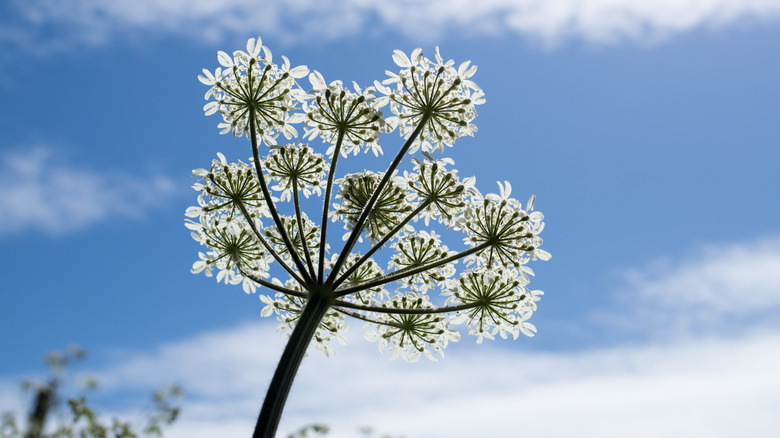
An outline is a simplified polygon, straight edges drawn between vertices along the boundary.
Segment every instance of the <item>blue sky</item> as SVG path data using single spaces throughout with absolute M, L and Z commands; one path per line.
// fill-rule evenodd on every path
M 273 52 L 322 72 L 326 79 L 369 85 L 394 68 L 391 51 L 439 46 L 444 57 L 479 65 L 475 79 L 487 96 L 475 122 L 480 130 L 448 151 L 461 175 L 474 175 L 482 192 L 497 191 L 495 181 L 510 181 L 519 200 L 533 193 L 548 225 L 542 236 L 553 260 L 535 263 L 532 286 L 546 292 L 532 321 L 540 331 L 535 338 L 477 346 L 469 336 L 447 349 L 447 358 L 436 364 L 390 362 L 362 337 L 361 323 L 351 323 L 350 344 L 328 360 L 314 354 L 304 363 L 281 428 L 288 430 L 313 421 L 330 423 L 346 437 L 360 424 L 409 438 L 511 436 L 524 429 L 531 436 L 706 436 L 768 436 L 778 428 L 780 345 L 780 151 L 780 2 L 723 0 L 662 2 L 501 0 L 489 1 L 329 2 L 211 1 L 63 1 L 7 1 L 0 5 L 0 258 L 3 274 L 0 296 L 0 410 L 17 409 L 26 400 L 15 384 L 21 377 L 41 373 L 40 355 L 75 341 L 93 354 L 86 368 L 105 383 L 111 410 L 126 413 L 139 393 L 168 381 L 180 382 L 190 394 L 172 437 L 248 434 L 283 343 L 270 320 L 260 321 L 260 299 L 188 271 L 199 249 L 183 225 L 185 208 L 195 203 L 190 170 L 207 166 L 219 150 L 232 159 L 246 159 L 251 151 L 243 141 L 218 134 L 216 118 L 202 115 L 204 86 L 196 79 L 202 68 L 217 68 L 216 51 L 243 49 L 247 38 L 260 35 Z M 383 137 L 384 160 L 354 159 L 343 168 L 380 170 L 401 142 L 396 133 Z M 318 382 L 316 371 L 326 369 L 333 378 Z

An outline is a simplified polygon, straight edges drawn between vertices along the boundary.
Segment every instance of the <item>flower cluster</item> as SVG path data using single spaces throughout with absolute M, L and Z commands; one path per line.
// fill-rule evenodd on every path
M 219 126 L 223 134 L 230 132 L 237 136 L 247 135 L 250 129 L 250 116 L 254 119 L 258 137 L 270 144 L 281 133 L 288 139 L 298 134 L 292 124 L 302 121 L 300 114 L 293 112 L 305 95 L 295 80 L 303 77 L 309 72 L 306 66 L 291 68 L 289 61 L 285 56 L 281 66 L 274 64 L 271 52 L 267 47 L 263 46 L 260 38 L 247 40 L 247 51 L 235 51 L 231 57 L 223 51 L 218 52 L 218 60 L 221 65 L 213 74 L 205 68 L 199 80 L 210 87 L 206 94 L 207 99 L 215 99 L 204 106 L 205 115 L 217 113 L 222 115 L 223 121 Z
M 272 148 L 272 152 L 263 161 L 265 169 L 269 172 L 270 179 L 279 182 L 273 189 L 283 192 L 281 196 L 282 201 L 289 201 L 293 193 L 300 190 L 307 199 L 311 194 L 321 195 L 324 184 L 325 170 L 325 161 L 322 155 L 315 153 L 311 147 L 303 144 L 295 144 Z
M 383 325 L 368 325 L 374 329 L 365 333 L 366 340 L 377 342 L 382 353 L 390 344 L 391 358 L 396 358 L 399 354 L 408 361 L 416 361 L 420 358 L 421 354 L 433 361 L 437 360 L 434 354 L 444 357 L 443 351 L 450 341 L 457 341 L 461 338 L 459 332 L 450 330 L 447 319 L 442 314 L 430 313 L 414 313 L 414 311 L 435 310 L 426 297 L 412 292 L 397 295 L 386 306 L 393 309 L 397 309 L 400 313 L 388 313 Z
M 274 64 L 270 50 L 258 38 L 249 40 L 245 51 L 218 54 L 220 67 L 199 77 L 207 86 L 205 113 L 222 115 L 221 132 L 250 137 L 253 157 L 248 163 L 230 162 L 220 153 L 209 169 L 195 169 L 197 205 L 187 209 L 187 226 L 203 249 L 191 270 L 230 284 L 242 284 L 246 292 L 262 291 L 263 316 L 277 316 L 281 331 L 294 337 L 299 327 L 326 354 L 333 353 L 328 341 L 342 341 L 348 316 L 367 324 L 366 338 L 377 342 L 380 349 L 412 361 L 425 357 L 436 360 L 449 342 L 461 339 L 455 326 L 462 323 L 480 344 L 484 339 L 535 334 L 536 328 L 528 322 L 543 292 L 528 289 L 531 260 L 548 260 L 551 255 L 542 249 L 543 214 L 534 210 L 534 197 L 524 204 L 511 197 L 510 183 L 499 183 L 499 193 L 480 194 L 472 177 L 460 177 L 451 158 L 431 155 L 476 132 L 476 106 L 484 103 L 484 94 L 472 79 L 477 67 L 442 58 L 437 47 L 431 60 L 417 48 L 409 56 L 397 50 L 392 57 L 399 70 L 368 87 L 346 87 L 338 80 L 327 83 L 319 72 L 292 66 L 283 56 L 281 65 Z M 336 173 L 337 159 L 371 151 L 377 157 L 381 155 L 380 136 L 397 128 L 405 140 L 384 172 Z M 303 124 L 307 143 L 275 144 L 278 137 L 298 137 L 297 124 Z M 327 230 L 331 222 L 341 222 L 346 233 L 338 246 Z M 312 89 L 305 93 L 296 81 L 307 76 Z M 322 209 L 303 211 L 314 202 Z M 259 144 L 264 143 L 268 150 L 260 155 Z
M 335 151 L 339 138 L 347 142 L 341 149 L 340 153 L 345 157 L 350 153 L 357 154 L 364 145 L 366 153 L 370 149 L 376 157 L 383 152 L 377 140 L 385 125 L 382 112 L 375 107 L 375 99 L 373 86 L 363 90 L 355 83 L 353 92 L 343 86 L 341 81 L 335 81 L 326 87 L 324 79 L 320 73 L 315 71 L 310 74 L 309 78 L 315 94 L 313 100 L 307 100 L 303 107 L 307 117 L 305 138 L 312 140 L 318 136 L 331 145 L 326 152 L 331 157 Z
M 536 301 L 540 299 L 541 291 L 530 291 L 526 288 L 527 276 L 519 276 L 511 269 L 499 269 L 495 270 L 480 268 L 478 269 L 465 271 L 457 281 L 451 281 L 446 293 L 449 297 L 447 304 L 474 304 L 470 309 L 464 310 L 454 321 L 459 323 L 468 322 L 469 334 L 477 336 L 477 342 L 481 343 L 483 338 L 494 339 L 494 335 L 498 334 L 505 339 L 509 333 L 516 339 L 520 332 L 532 337 L 537 330 L 532 324 L 525 322 L 536 308 Z
M 436 149 L 443 151 L 444 146 L 452 146 L 456 139 L 465 135 L 473 136 L 476 126 L 470 123 L 476 116 L 475 105 L 484 104 L 483 91 L 470 79 L 478 69 L 467 61 L 455 69 L 453 60 L 444 61 L 436 47 L 434 61 L 424 56 L 421 49 L 414 50 L 409 58 L 400 49 L 394 52 L 393 59 L 397 65 L 403 69 L 397 74 L 388 71 L 389 78 L 380 83 L 375 81 L 376 88 L 387 97 L 381 102 L 389 102 L 393 117 L 387 119 L 388 124 L 399 127 L 401 135 L 408 138 L 420 124 L 424 122 L 420 136 L 420 144 L 425 151 Z
M 402 178 L 397 177 L 391 179 L 378 198 L 377 202 L 370 212 L 366 223 L 364 227 L 368 236 L 372 241 L 380 239 L 400 222 L 404 213 L 408 213 L 412 209 L 407 200 L 408 193 L 404 188 L 405 184 Z M 382 176 L 373 172 L 366 171 L 361 173 L 350 174 L 341 179 L 336 181 L 340 188 L 336 198 L 341 199 L 341 203 L 335 205 L 335 212 L 334 219 L 345 221 L 344 227 L 349 230 L 353 229 L 363 211 L 377 187 Z

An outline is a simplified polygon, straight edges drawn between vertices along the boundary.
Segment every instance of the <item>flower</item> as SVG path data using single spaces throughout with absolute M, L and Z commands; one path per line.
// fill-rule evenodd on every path
M 193 230 L 192 237 L 203 245 L 207 247 L 208 251 L 199 253 L 199 260 L 194 263 L 192 269 L 193 274 L 203 272 L 207 276 L 212 276 L 214 269 L 218 271 L 216 278 L 218 282 L 224 282 L 229 285 L 242 283 L 245 293 L 254 293 L 256 286 L 252 280 L 243 276 L 237 269 L 239 267 L 259 277 L 268 277 L 271 259 L 270 255 L 262 249 L 255 235 L 246 222 L 237 220 L 225 220 L 215 219 L 211 216 L 206 215 L 201 217 L 200 224 L 189 223 L 187 227 Z
M 532 295 L 526 288 L 527 277 L 520 276 L 516 271 L 509 269 L 492 269 L 480 268 L 463 272 L 457 281 L 450 281 L 445 295 L 450 295 L 446 304 L 474 304 L 472 308 L 461 312 L 459 316 L 454 319 L 453 323 L 468 322 L 469 334 L 477 336 L 477 343 L 482 343 L 483 338 L 494 339 L 494 335 L 498 334 L 505 339 L 510 334 L 516 339 L 521 331 L 528 336 L 533 336 L 536 327 L 525 322 L 536 308 L 535 301 L 538 301 L 541 290 Z
M 387 97 L 379 100 L 379 104 L 389 103 L 393 117 L 387 119 L 387 123 L 393 126 L 398 125 L 401 135 L 408 139 L 419 123 L 426 121 L 418 142 L 409 152 L 413 153 L 421 145 L 424 151 L 431 151 L 436 148 L 443 152 L 444 145 L 451 146 L 456 139 L 465 135 L 473 136 L 477 127 L 470 123 L 476 116 L 475 106 L 484 103 L 484 92 L 470 79 L 477 70 L 476 66 L 471 66 L 468 60 L 455 69 L 453 60 L 444 62 L 440 55 L 438 47 L 435 48 L 435 62 L 423 56 L 421 48 L 415 49 L 409 57 L 400 50 L 394 51 L 393 60 L 402 70 L 397 74 L 388 72 L 389 78 L 380 83 L 376 80 L 375 88 Z M 385 85 L 395 85 L 394 89 Z
M 440 236 L 433 232 L 419 231 L 412 233 L 407 233 L 401 236 L 391 245 L 395 252 L 391 257 L 389 268 L 399 270 L 415 268 L 446 258 L 450 253 L 446 245 L 441 244 Z M 455 273 L 455 269 L 453 263 L 446 263 L 441 266 L 421 272 L 403 279 L 402 283 L 407 286 L 411 286 L 415 291 L 424 293 Z
M 313 152 L 312 148 L 304 144 L 293 144 L 271 148 L 272 153 L 265 157 L 263 161 L 263 166 L 273 180 L 279 183 L 271 189 L 282 191 L 281 200 L 288 202 L 291 198 L 294 185 L 307 198 L 313 193 L 319 196 L 322 192 L 326 172 L 325 167 L 326 163 L 322 155 Z
M 382 324 L 370 324 L 366 326 L 376 329 L 365 333 L 365 338 L 370 341 L 378 343 L 379 351 L 383 353 L 389 343 L 391 351 L 391 359 L 396 358 L 399 354 L 406 360 L 412 362 L 419 360 L 421 354 L 430 360 L 436 361 L 435 353 L 441 357 L 449 341 L 456 341 L 460 340 L 460 334 L 456 331 L 449 330 L 447 319 L 440 314 L 430 313 L 419 314 L 411 313 L 381 313 L 376 316 L 382 318 Z M 389 303 L 384 305 L 389 309 L 434 309 L 433 305 L 428 301 L 427 296 L 410 292 L 405 294 L 399 294 Z
M 304 103 L 303 108 L 307 115 L 305 138 L 312 140 L 318 136 L 324 141 L 331 144 L 327 151 L 327 155 L 332 157 L 336 147 L 336 143 L 340 135 L 346 143 L 341 147 L 341 155 L 345 157 L 351 152 L 356 155 L 360 151 L 361 146 L 365 146 L 364 152 L 372 151 L 376 157 L 383 152 L 378 143 L 378 135 L 383 129 L 385 125 L 382 113 L 372 105 L 375 99 L 373 86 L 363 90 L 353 82 L 355 93 L 343 86 L 341 81 L 335 81 L 326 87 L 324 79 L 319 72 L 315 71 L 309 75 L 309 79 L 314 89 L 314 95 L 311 100 Z
M 390 180 L 377 200 L 364 225 L 368 237 L 373 241 L 377 241 L 383 237 L 401 221 L 400 215 L 411 211 L 412 207 L 406 200 L 408 195 L 404 188 L 406 184 L 402 177 L 395 177 Z M 340 188 L 335 198 L 342 200 L 341 204 L 334 204 L 335 210 L 334 220 L 345 220 L 345 229 L 351 230 L 357 222 L 361 214 L 379 183 L 382 175 L 368 171 L 360 173 L 348 174 L 343 178 L 336 181 Z
M 462 182 L 458 178 L 456 170 L 448 171 L 445 166 L 454 164 L 453 160 L 446 158 L 435 161 L 431 156 L 426 154 L 428 159 L 423 161 L 414 159 L 414 173 L 405 172 L 404 177 L 408 182 L 408 186 L 415 194 L 419 201 L 427 205 L 420 215 L 428 226 L 431 218 L 438 219 L 441 223 L 449 224 L 454 217 L 462 213 L 466 205 L 465 197 L 473 190 L 474 178 L 468 178 Z
M 213 99 L 203 107 L 207 116 L 219 112 L 224 120 L 219 125 L 222 135 L 231 132 L 237 136 L 249 135 L 250 127 L 249 115 L 253 113 L 258 139 L 270 144 L 281 133 L 288 139 L 298 135 L 292 124 L 303 121 L 301 114 L 290 113 L 306 95 L 294 81 L 308 74 L 308 68 L 304 66 L 290 68 L 289 60 L 284 56 L 282 66 L 274 65 L 270 50 L 263 45 L 260 37 L 248 39 L 247 52 L 235 51 L 232 57 L 223 51 L 218 52 L 218 60 L 222 67 L 218 68 L 213 75 L 204 68 L 204 75 L 199 76 L 199 80 L 210 87 L 205 96 L 206 100 Z
M 548 252 L 541 250 L 542 240 L 538 235 L 544 228 L 543 213 L 532 210 L 534 197 L 529 200 L 528 211 L 522 209 L 520 202 L 508 196 L 511 191 L 511 186 L 499 184 L 501 195 L 490 194 L 481 199 L 477 199 L 468 206 L 463 215 L 455 221 L 455 228 L 464 230 L 468 236 L 463 241 L 473 247 L 483 246 L 484 248 L 466 259 L 468 263 L 475 263 L 479 266 L 491 266 L 520 267 L 532 259 L 548 260 L 550 256 Z
M 194 184 L 193 188 L 198 192 L 198 207 L 192 207 L 188 212 L 188 216 L 193 217 L 203 214 L 219 215 L 223 214 L 227 217 L 233 217 L 243 206 L 253 218 L 266 217 L 270 216 L 267 205 L 258 181 L 254 166 L 240 162 L 229 164 L 223 154 L 217 153 L 218 159 L 213 160 L 209 170 L 201 169 L 193 169 L 193 176 L 200 177 L 201 181 Z
M 342 283 L 344 288 L 355 286 L 369 281 L 378 279 L 384 275 L 383 271 L 373 259 L 369 258 L 350 274 Z M 350 302 L 358 303 L 368 305 L 379 305 L 387 299 L 389 295 L 385 288 L 380 285 L 365 289 L 343 298 Z M 340 271 L 340 275 L 344 273 L 354 265 L 361 258 L 360 254 L 352 253 L 348 257 Z M 339 254 L 334 254 L 330 262 L 331 266 L 335 264 Z
M 301 220 L 303 225 L 305 241 L 309 251 L 309 255 L 313 258 L 316 254 L 319 243 L 319 228 L 308 217 L 305 213 L 301 213 Z M 298 225 L 297 218 L 283 215 L 280 218 L 287 234 L 297 254 L 304 254 L 303 243 Z M 287 259 L 289 255 L 288 249 L 279 231 L 275 225 L 264 228 L 264 233 L 268 241 L 278 253 Z M 292 263 L 292 260 L 287 260 L 288 263 Z

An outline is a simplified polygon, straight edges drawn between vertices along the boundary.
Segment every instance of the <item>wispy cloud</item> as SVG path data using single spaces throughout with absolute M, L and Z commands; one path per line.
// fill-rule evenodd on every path
M 687 332 L 683 336 L 574 351 L 541 352 L 526 349 L 535 341 L 528 338 L 508 346 L 505 342 L 476 345 L 471 337 L 448 347 L 446 358 L 438 363 L 389 361 L 378 353 L 375 345 L 360 339 L 360 323 L 353 326 L 350 346 L 337 348 L 337 356 L 327 359 L 315 351 L 305 360 L 297 378 L 282 424 L 283 433 L 312 422 L 327 423 L 335 427 L 334 438 L 355 438 L 359 426 L 371 426 L 382 432 L 413 438 L 537 437 L 676 437 L 705 436 L 714 438 L 742 436 L 773 438 L 780 426 L 776 413 L 780 400 L 780 332 L 770 320 L 751 320 L 751 330 L 725 336 L 718 330 Z M 182 418 L 166 436 L 184 438 L 245 435 L 251 429 L 269 380 L 285 341 L 273 331 L 273 322 L 265 321 L 199 335 L 143 353 L 121 353 L 104 368 L 93 371 L 106 390 L 124 393 L 168 381 L 179 382 L 188 392 Z M 751 316 L 778 306 L 777 272 L 780 243 L 776 237 L 751 242 L 713 247 L 673 261 L 636 270 L 630 278 L 637 292 L 614 313 L 631 315 L 622 323 L 632 329 L 653 332 L 664 318 L 686 318 L 688 304 L 710 314 L 712 319 L 726 325 L 734 313 Z M 654 321 L 637 311 L 652 304 Z M 733 302 L 752 293 L 758 294 L 742 303 Z
M 117 38 L 138 32 L 177 35 L 214 41 L 230 34 L 275 36 L 294 44 L 305 44 L 314 41 L 332 41 L 359 35 L 377 35 L 395 31 L 416 38 L 432 39 L 455 33 L 462 35 L 518 35 L 545 46 L 554 46 L 571 39 L 598 44 L 611 44 L 629 41 L 652 43 L 680 33 L 703 28 L 711 29 L 727 27 L 743 20 L 777 20 L 780 16 L 779 0 L 504 0 L 415 0 L 393 1 L 335 0 L 293 0 L 282 2 L 267 0 L 173 0 L 162 2 L 154 0 L 82 0 L 74 3 L 45 0 L 18 0 L 13 4 L 18 14 L 15 22 L 5 24 L 4 38 L 8 43 L 25 45 L 29 50 L 47 51 L 72 45 L 100 45 Z
M 380 431 L 415 438 L 513 437 L 518 435 L 556 437 L 675 437 L 706 436 L 714 438 L 736 436 L 770 437 L 780 425 L 773 409 L 780 400 L 780 333 L 769 333 L 733 340 L 711 338 L 657 345 L 618 347 L 580 352 L 539 353 L 464 342 L 451 348 L 446 359 L 438 363 L 389 361 L 377 352 L 375 346 L 358 339 L 329 360 L 314 352 L 303 364 L 289 400 L 282 427 L 286 432 L 313 421 L 334 425 L 337 438 L 353 437 L 358 427 L 370 425 Z M 165 347 L 144 357 L 123 358 L 122 365 L 106 371 L 99 378 L 114 391 L 172 379 L 180 382 L 189 392 L 182 419 L 166 436 L 191 438 L 245 434 L 251 430 L 269 378 L 283 344 L 269 325 L 260 323 L 206 335 Z
M 51 235 L 59 235 L 81 229 L 100 221 L 119 216 L 139 217 L 149 208 L 160 203 L 162 198 L 173 194 L 174 183 L 165 176 L 138 176 L 125 173 L 92 169 L 70 163 L 49 148 L 33 147 L 23 151 L 7 152 L 0 155 L 0 203 L 0 237 L 32 230 L 41 231 Z
M 618 298 L 632 310 L 621 315 L 607 315 L 607 319 L 626 327 L 650 324 L 659 332 L 675 334 L 706 331 L 739 332 L 769 325 L 780 326 L 777 316 L 780 312 L 780 237 L 765 237 L 754 241 L 706 246 L 685 257 L 679 257 L 656 261 L 643 268 L 632 270 L 626 273 L 627 285 Z

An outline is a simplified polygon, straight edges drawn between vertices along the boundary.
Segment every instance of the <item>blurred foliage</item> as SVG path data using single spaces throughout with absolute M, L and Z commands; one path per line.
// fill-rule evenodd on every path
M 69 346 L 62 352 L 53 352 L 46 355 L 43 360 L 49 368 L 50 378 L 45 382 L 22 381 L 22 387 L 34 394 L 33 401 L 28 417 L 27 430 L 23 432 L 12 412 L 3 413 L 0 419 L 0 438 L 138 438 L 142 437 L 159 438 L 163 436 L 163 428 L 173 423 L 178 417 L 180 409 L 172 403 L 183 395 L 179 386 L 172 385 L 152 393 L 151 408 L 146 415 L 142 426 L 115 418 L 108 420 L 99 415 L 89 403 L 86 395 L 68 398 L 67 403 L 68 412 L 59 424 L 46 428 L 46 420 L 60 408 L 60 392 L 65 383 L 65 371 L 76 362 L 84 360 L 87 356 L 86 351 L 76 346 Z M 86 378 L 78 385 L 87 391 L 97 388 L 98 382 L 92 378 Z
M 313 424 L 304 427 L 294 433 L 287 436 L 287 438 L 316 438 L 328 436 L 330 431 L 328 426 L 320 424 Z M 403 438 L 401 437 L 393 437 L 389 435 L 376 435 L 373 429 L 369 427 L 361 427 L 358 431 L 365 438 Z

